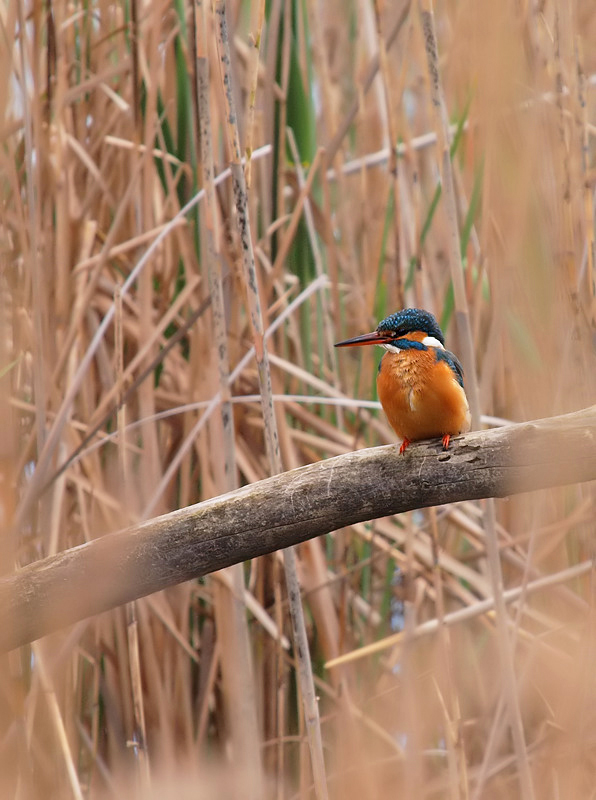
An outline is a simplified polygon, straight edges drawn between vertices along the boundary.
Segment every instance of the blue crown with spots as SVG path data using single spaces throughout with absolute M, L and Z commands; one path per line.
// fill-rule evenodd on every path
M 394 334 L 396 337 L 403 336 L 414 331 L 421 331 L 437 339 L 440 343 L 444 345 L 445 341 L 443 333 L 434 316 L 429 312 L 422 309 L 411 308 L 402 310 L 391 315 L 382 320 L 377 327 L 377 331 Z

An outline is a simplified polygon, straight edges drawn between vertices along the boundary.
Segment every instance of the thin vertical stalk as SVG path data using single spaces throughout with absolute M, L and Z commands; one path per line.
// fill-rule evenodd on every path
M 517 684 L 513 660 L 512 645 L 509 629 L 509 620 L 504 595 L 504 588 L 501 568 L 499 546 L 496 527 L 496 516 L 494 499 L 486 500 L 484 519 L 486 530 L 486 548 L 495 607 L 496 629 L 504 678 L 505 698 L 508 707 L 513 741 L 519 768 L 519 778 L 523 797 L 527 800 L 532 800 L 535 796 L 524 733 L 523 724 L 517 691 Z
M 285 134 L 287 119 L 287 101 L 289 84 L 291 51 L 291 7 L 290 0 L 280 0 L 282 38 L 280 48 L 280 83 L 282 95 L 277 106 L 278 120 L 277 141 L 274 145 L 277 149 L 277 162 L 276 166 L 277 172 L 272 177 L 272 189 L 275 185 L 275 195 L 277 206 L 273 211 L 276 219 L 282 219 L 284 211 L 284 198 L 286 159 Z
M 38 172 L 41 159 L 39 148 L 40 142 L 35 140 L 35 133 L 40 127 L 34 113 L 39 107 L 38 103 L 29 103 L 30 93 L 28 87 L 27 75 L 31 75 L 33 82 L 32 93 L 37 96 L 39 88 L 37 84 L 38 73 L 34 63 L 27 64 L 25 55 L 26 39 L 26 24 L 23 11 L 23 3 L 18 3 L 19 31 L 19 45 L 24 119 L 25 159 L 28 213 L 29 217 L 29 258 L 31 277 L 34 341 L 34 355 L 36 367 L 33 373 L 36 412 L 37 458 L 41 455 L 46 438 L 45 422 L 46 414 L 46 359 L 44 355 L 44 329 L 42 313 L 45 277 L 40 268 L 39 239 L 39 226 L 40 222 Z M 38 25 L 33 25 L 34 36 L 38 36 Z
M 482 796 L 492 760 L 507 725 L 507 713 L 506 698 L 501 694 L 493 719 L 489 736 L 485 748 L 484 755 L 480 771 L 476 778 L 476 785 L 473 800 L 478 800 Z M 532 562 L 536 546 L 538 521 L 535 507 L 529 527 L 531 532 L 527 550 L 521 584 L 518 588 L 518 594 L 517 611 L 510 640 L 512 651 L 516 647 L 520 627 L 527 597 Z M 531 664 L 526 664 L 523 674 L 519 676 L 519 683 L 524 683 Z M 503 592 L 503 602 L 505 602 L 505 597 Z
M 153 194 L 156 177 L 153 170 L 152 147 L 156 130 L 156 123 L 153 110 L 158 108 L 158 89 L 156 81 L 145 80 L 146 92 L 146 103 L 144 116 L 141 109 L 140 98 L 134 93 L 133 98 L 139 105 L 136 114 L 134 135 L 136 144 L 143 143 L 144 147 L 141 158 L 143 164 L 137 189 L 138 193 L 134 203 L 134 219 L 139 233 L 152 224 L 155 212 Z M 159 443 L 156 425 L 150 423 L 143 428 L 142 444 L 144 457 L 139 462 L 139 475 L 141 482 L 137 487 L 145 502 L 151 495 L 153 490 L 158 483 L 161 472 Z M 133 65 L 135 56 L 139 59 L 139 68 L 142 59 L 149 67 L 159 61 L 157 34 L 161 18 L 157 6 L 151 6 L 151 11 L 143 20 L 142 30 L 139 21 L 134 22 L 132 45 L 143 43 L 143 50 L 133 50 Z M 142 340 L 149 341 L 153 330 L 153 293 L 155 263 L 150 261 L 139 277 L 137 289 L 140 335 Z M 139 386 L 137 392 L 138 412 L 141 419 L 149 420 L 155 412 L 155 387 L 152 381 L 144 381 Z M 140 87 L 133 87 L 133 92 L 140 91 Z M 147 362 L 152 357 L 148 353 Z M 132 4 L 133 9 L 139 0 Z
M 252 73 L 250 85 L 247 120 L 246 157 L 246 181 L 247 187 L 249 190 L 251 186 L 252 170 L 252 154 L 255 129 L 255 112 L 259 70 L 260 56 L 260 49 L 262 38 L 262 33 L 265 11 L 265 0 L 257 0 L 258 6 L 256 30 L 252 37 Z
M 150 769 L 148 756 L 141 670 L 137 610 L 135 601 L 126 605 L 127 644 L 128 648 L 128 663 L 130 675 L 135 729 L 134 738 L 134 749 L 139 778 L 139 784 L 142 790 L 142 794 L 146 794 L 150 787 Z
M 241 152 L 235 103 L 233 95 L 233 84 L 225 5 L 222 0 L 215 3 L 217 38 L 221 74 L 224 91 L 227 116 L 226 132 L 230 154 L 230 168 L 232 177 L 236 214 L 236 221 L 240 238 L 244 276 L 248 295 L 249 313 L 261 390 L 265 425 L 265 442 L 269 461 L 275 472 L 281 472 L 281 461 L 277 429 L 274 419 L 270 373 L 267 349 L 264 343 L 264 331 L 250 226 L 246 186 L 241 157 Z
M 266 347 L 248 210 L 248 202 L 244 172 L 242 166 L 238 125 L 232 87 L 231 60 L 225 6 L 224 0 L 217 0 L 215 7 L 217 38 L 222 84 L 224 88 L 227 122 L 226 129 L 230 156 L 237 224 L 241 242 L 243 269 L 257 364 L 265 429 L 265 437 L 270 469 L 273 474 L 281 472 L 282 467 L 277 428 L 274 412 L 268 354 Z M 292 622 L 300 685 L 311 758 L 316 795 L 319 800 L 325 800 L 328 796 L 323 754 L 318 704 L 315 693 L 311 662 L 297 573 L 295 551 L 287 548 L 284 552 L 284 564 L 289 605 Z
M 383 16 L 379 0 L 375 0 L 374 7 L 380 70 L 383 88 L 383 97 L 385 105 L 385 114 L 389 144 L 389 158 L 388 169 L 393 192 L 393 212 L 392 217 L 395 240 L 395 290 L 397 306 L 401 308 L 405 306 L 404 285 L 402 270 L 402 255 L 403 249 L 401 225 L 402 218 L 399 179 L 399 171 L 397 155 L 397 134 L 391 100 L 390 87 L 390 73 L 387 56 L 387 50 L 383 34 Z M 388 274 L 388 283 L 391 284 L 392 273 Z
M 441 176 L 446 210 L 449 226 L 449 245 L 448 250 L 454 293 L 456 312 L 460 333 L 463 359 L 467 375 L 467 388 L 472 416 L 472 424 L 475 429 L 480 425 L 479 393 L 476 375 L 472 332 L 464 281 L 454 182 L 450 154 L 450 130 L 446 103 L 441 80 L 432 0 L 419 0 L 419 11 L 427 58 L 431 97 L 437 121 L 437 133 L 441 151 Z M 504 678 L 504 689 L 508 706 L 514 747 L 519 768 L 519 778 L 523 797 L 527 800 L 533 800 L 534 793 L 517 690 L 511 643 L 508 628 L 508 617 L 503 595 L 503 580 L 496 526 L 495 500 L 488 499 L 485 506 L 485 527 L 487 556 L 495 605 L 497 637 Z
M 127 643 L 128 647 L 128 664 L 130 676 L 134 724 L 134 734 L 133 739 L 141 794 L 146 794 L 150 787 L 150 771 L 148 755 L 143 695 L 136 601 L 126 604 Z M 127 468 L 125 423 L 126 405 L 122 400 L 124 361 L 123 313 L 121 286 L 117 285 L 114 295 L 115 314 L 114 319 L 114 333 L 116 368 L 116 382 L 119 394 L 119 408 L 117 414 L 118 444 L 118 485 L 122 487 L 123 497 L 127 495 L 127 482 L 129 477 Z
M 587 91 L 588 87 L 583 65 L 583 54 L 581 42 L 578 38 L 575 47 L 575 56 L 577 75 L 577 104 L 580 110 L 579 118 L 577 122 L 579 128 L 578 137 L 581 143 L 581 178 L 583 186 L 583 192 L 585 237 L 587 253 L 586 276 L 587 280 L 585 285 L 593 323 L 596 319 L 596 286 L 595 269 L 594 190 L 588 178 L 590 171 L 588 156 L 590 149 L 590 129 L 587 113 Z M 578 284 L 576 288 L 577 294 L 581 294 L 582 277 L 580 272 Z
M 139 626 L 136 602 L 126 605 L 128 667 L 130 674 L 135 734 L 135 751 L 140 787 L 145 794 L 150 786 L 150 776 L 146 734 L 139 640 Z M 140 30 L 137 0 L 131 0 L 131 26 L 130 37 L 132 68 L 132 93 L 134 128 L 133 140 L 137 148 L 143 140 L 143 122 L 140 98 Z M 150 197 L 151 172 L 148 151 L 151 142 L 153 121 L 149 113 L 146 118 L 144 143 L 146 150 L 141 157 L 142 166 L 137 187 L 137 195 L 134 201 L 135 219 L 139 232 L 143 231 L 146 222 L 151 218 Z M 143 448 L 146 455 L 139 463 L 142 486 L 150 492 L 157 482 L 158 469 L 156 425 L 149 425 L 143 432 Z M 152 268 L 143 271 L 138 284 L 139 318 L 142 340 L 149 340 L 152 323 Z M 138 393 L 139 417 L 146 420 L 154 411 L 153 386 L 148 382 L 140 385 Z M 115 300 L 115 342 L 123 348 L 122 296 L 119 288 Z M 126 493 L 126 446 L 123 431 L 119 439 L 119 465 L 122 470 L 122 485 Z M 123 366 L 123 350 L 115 354 L 118 361 L 117 383 L 122 386 Z M 155 103 L 154 90 L 151 84 L 147 88 L 147 108 L 152 109 Z M 149 34 L 145 39 L 146 47 L 151 48 L 152 38 Z M 154 54 L 145 52 L 144 57 L 151 58 Z
M 285 701 L 288 690 L 288 672 L 285 666 L 285 654 L 279 645 L 276 649 L 276 663 L 277 677 L 276 710 L 275 722 L 278 734 L 276 738 L 275 753 L 276 783 L 278 800 L 283 800 L 283 794 L 285 779 L 285 752 L 283 732 L 286 728 L 287 705 Z M 275 559 L 273 567 L 273 590 L 275 621 L 279 631 L 283 630 L 283 617 L 282 586 L 280 578 L 281 566 L 278 559 Z
M 472 418 L 473 429 L 478 429 L 480 424 L 480 413 L 477 381 L 475 375 L 475 362 L 472 331 L 470 320 L 461 259 L 461 246 L 457 214 L 457 207 L 453 174 L 450 153 L 450 129 L 447 109 L 441 82 L 432 0 L 419 0 L 420 16 L 427 58 L 432 103 L 436 118 L 437 139 L 441 153 L 441 180 L 449 228 L 448 254 L 454 291 L 457 323 L 461 341 L 462 357 L 467 379 L 466 386 Z
M 117 284 L 114 294 L 114 306 L 115 310 L 114 323 L 114 341 L 116 365 L 117 408 L 118 456 L 119 485 L 125 487 L 128 476 L 127 471 L 126 448 L 126 406 L 123 394 L 124 358 L 123 323 L 123 310 L 121 284 Z
M 60 750 L 62 754 L 70 787 L 75 800 L 83 800 L 83 792 L 79 780 L 64 721 L 54 686 L 46 668 L 45 657 L 40 643 L 36 642 L 32 646 L 36 667 L 36 672 L 48 705 L 50 719 L 56 734 Z
M 244 787 L 244 796 L 258 800 L 263 796 L 263 779 L 260 740 L 249 637 L 244 600 L 245 584 L 242 564 L 238 564 L 226 571 L 232 587 L 217 580 L 214 587 L 214 595 L 216 618 L 223 656 L 221 665 L 228 696 L 229 719 L 235 758 Z M 205 3 L 197 0 L 195 27 L 197 94 L 196 109 L 199 122 L 199 138 L 203 182 L 206 198 L 202 241 L 205 247 L 214 334 L 218 364 L 224 458 L 224 492 L 237 488 L 234 425 L 230 386 L 230 374 L 219 244 L 216 228 L 217 214 L 214 179 L 211 113 L 209 98 L 210 75 L 207 42 L 207 27 L 209 23 Z
M 423 785 L 422 749 L 420 740 L 419 713 L 416 701 L 416 675 L 412 656 L 414 639 L 414 631 L 417 625 L 416 619 L 417 605 L 415 575 L 415 558 L 414 541 L 415 531 L 412 525 L 408 525 L 404 550 L 405 550 L 406 564 L 404 572 L 405 585 L 404 608 L 403 646 L 401 664 L 401 672 L 404 690 L 404 717 L 407 734 L 404 752 L 404 793 L 406 797 L 413 798 L 417 796 L 419 788 Z
M 464 743 L 461 734 L 461 712 L 453 672 L 453 657 L 449 632 L 444 622 L 445 614 L 444 586 L 442 577 L 436 508 L 430 508 L 429 512 L 433 573 L 435 592 L 436 614 L 438 625 L 438 644 L 442 662 L 445 666 L 446 697 L 444 701 L 445 711 L 445 734 L 449 780 L 452 799 L 469 798 L 468 782 Z
M 566 52 L 569 44 L 568 16 L 564 3 L 559 6 L 555 6 L 553 32 L 555 78 L 556 90 L 555 96 L 558 113 L 559 157 L 561 166 L 560 185 L 560 196 L 562 200 L 560 240 L 559 247 L 562 258 L 568 290 L 574 292 L 577 282 L 577 275 L 574 254 L 574 209 L 573 204 L 575 189 L 572 173 L 572 157 L 573 138 L 576 131 L 568 128 L 566 117 L 568 113 L 563 95 L 564 77 L 563 56 Z M 573 81 L 574 71 L 570 70 L 567 79 Z M 574 101 L 574 92 L 570 91 L 569 101 Z

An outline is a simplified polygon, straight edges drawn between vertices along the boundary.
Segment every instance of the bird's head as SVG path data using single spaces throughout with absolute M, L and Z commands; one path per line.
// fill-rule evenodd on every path
M 381 321 L 375 331 L 336 343 L 335 347 L 359 346 L 377 344 L 391 349 L 391 343 L 398 339 L 407 337 L 412 334 L 421 334 L 416 339 L 426 346 L 444 347 L 444 336 L 434 316 L 424 309 L 408 308 L 392 314 Z

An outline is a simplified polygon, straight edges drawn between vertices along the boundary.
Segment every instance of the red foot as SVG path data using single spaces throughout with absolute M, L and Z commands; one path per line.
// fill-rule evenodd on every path
M 451 435 L 449 434 L 445 434 L 442 438 L 443 449 L 446 450 L 449 448 L 450 441 Z
M 399 450 L 399 454 L 403 454 L 407 448 L 411 443 L 411 442 L 408 438 L 404 438 L 401 445 Z

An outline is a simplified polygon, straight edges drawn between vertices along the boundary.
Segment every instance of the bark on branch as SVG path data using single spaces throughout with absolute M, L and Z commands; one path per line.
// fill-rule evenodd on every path
M 596 405 L 576 413 L 457 437 L 448 452 L 442 452 L 440 442 L 413 444 L 402 457 L 393 445 L 353 452 L 287 472 L 202 503 L 176 511 L 131 528 L 111 534 L 30 565 L 0 580 L 0 652 L 13 649 L 66 625 L 184 581 L 286 547 L 351 524 L 419 508 L 465 500 L 505 496 L 538 489 L 596 479 Z

